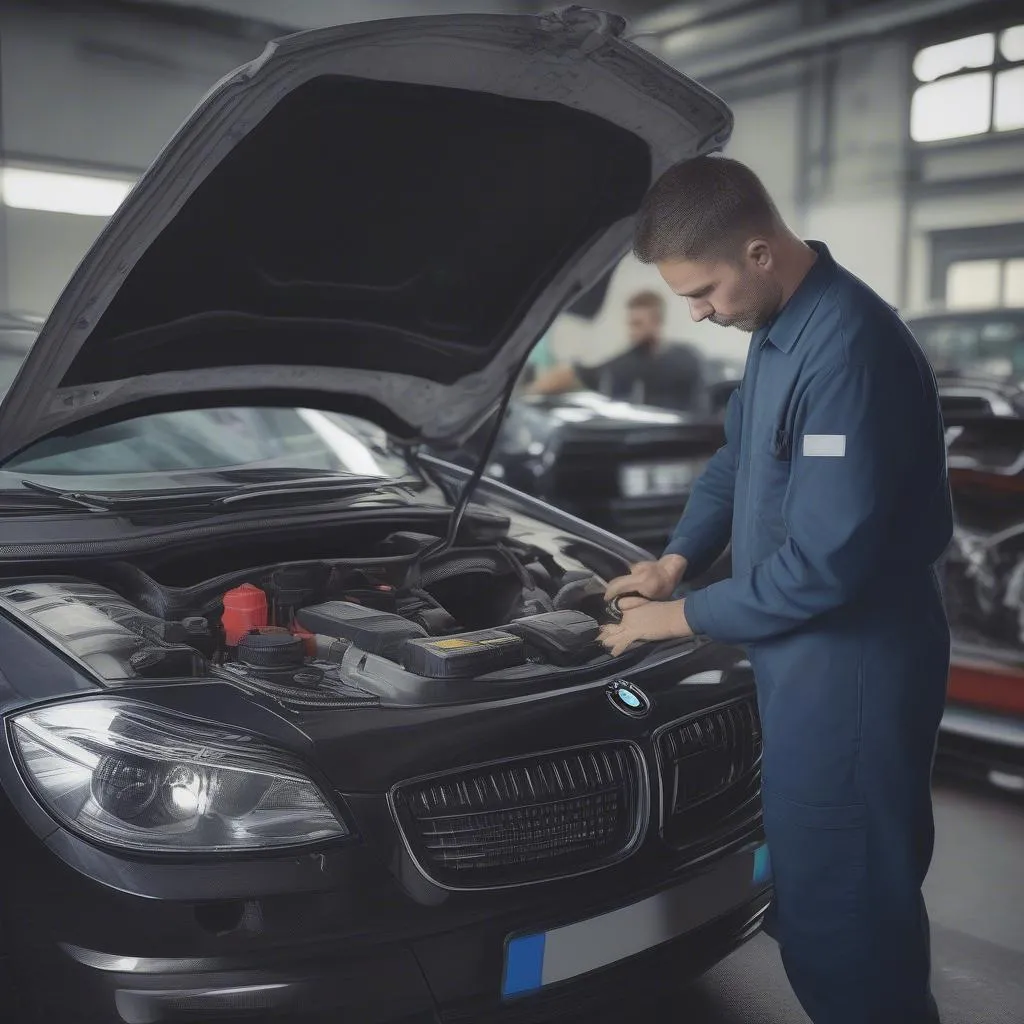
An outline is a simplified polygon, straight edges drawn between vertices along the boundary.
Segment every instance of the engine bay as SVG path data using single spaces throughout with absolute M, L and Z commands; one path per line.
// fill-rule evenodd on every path
M 234 571 L 185 586 L 167 586 L 133 563 L 115 561 L 82 573 L 7 580 L 0 583 L 0 605 L 108 683 L 218 678 L 290 703 L 357 705 L 421 693 L 425 686 L 484 680 L 526 681 L 610 660 L 597 641 L 600 625 L 610 617 L 604 601 L 605 579 L 572 559 L 557 559 L 537 547 L 510 540 L 437 550 L 437 536 L 400 531 L 385 537 L 371 557 L 290 561 Z

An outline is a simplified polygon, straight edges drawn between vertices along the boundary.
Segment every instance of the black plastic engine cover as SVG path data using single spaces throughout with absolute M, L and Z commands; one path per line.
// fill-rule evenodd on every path
M 398 661 L 402 645 L 407 639 L 428 637 L 422 627 L 399 616 L 345 601 L 330 601 L 317 605 L 310 606 L 297 611 L 296 618 L 302 627 L 312 633 L 348 640 L 360 650 Z
M 523 637 L 531 651 L 540 655 L 542 659 L 559 666 L 569 666 L 579 664 L 587 660 L 595 654 L 600 626 L 594 618 L 582 612 L 571 610 L 563 610 L 516 619 L 507 628 L 508 632 Z

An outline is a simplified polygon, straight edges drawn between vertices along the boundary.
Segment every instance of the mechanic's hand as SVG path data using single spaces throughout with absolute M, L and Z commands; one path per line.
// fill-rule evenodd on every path
M 687 560 L 680 555 L 667 555 L 657 561 L 647 561 L 634 564 L 629 575 L 611 580 L 606 589 L 605 600 L 610 601 L 625 594 L 636 595 L 655 601 L 662 601 L 670 598 L 684 575 L 687 567 Z M 623 600 L 619 605 L 621 610 L 625 611 L 627 606 Z
M 599 641 L 616 657 L 635 643 L 687 637 L 694 634 L 685 617 L 685 601 L 648 601 L 642 598 L 629 597 L 621 599 L 620 606 L 624 612 L 621 623 L 607 624 L 600 630 Z

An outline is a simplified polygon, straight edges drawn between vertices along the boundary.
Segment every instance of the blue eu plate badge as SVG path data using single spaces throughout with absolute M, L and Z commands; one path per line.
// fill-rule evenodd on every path
M 752 890 L 762 890 L 771 880 L 771 864 L 766 844 L 723 859 L 716 868 L 671 889 L 664 890 L 638 902 L 590 918 L 542 931 L 507 938 L 501 993 L 504 1000 L 523 996 L 611 965 L 683 935 L 730 908 L 725 904 L 715 906 L 719 898 L 725 901 L 748 900 Z

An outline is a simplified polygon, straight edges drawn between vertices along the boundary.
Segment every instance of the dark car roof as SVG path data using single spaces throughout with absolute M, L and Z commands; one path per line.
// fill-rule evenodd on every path
M 1024 320 L 1024 307 L 996 307 L 988 308 L 937 311 L 916 315 L 908 315 L 905 320 L 912 329 L 917 324 L 924 325 L 940 322 L 959 321 L 965 322 L 982 321 L 996 319 L 1017 319 Z

